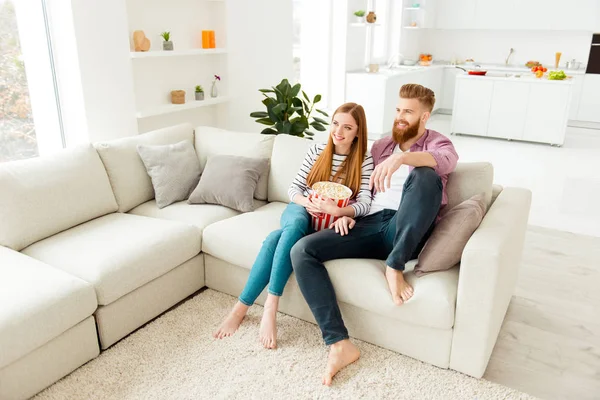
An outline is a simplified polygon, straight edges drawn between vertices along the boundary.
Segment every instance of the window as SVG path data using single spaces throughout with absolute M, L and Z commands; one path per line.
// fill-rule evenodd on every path
M 48 153 L 64 147 L 54 79 L 43 0 L 17 3 L 13 0 L 0 0 L 0 162 L 29 158 Z

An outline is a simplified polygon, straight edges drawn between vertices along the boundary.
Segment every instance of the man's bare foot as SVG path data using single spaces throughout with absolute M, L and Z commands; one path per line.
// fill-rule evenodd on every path
M 276 320 L 279 298 L 280 297 L 269 294 L 265 303 L 263 315 L 260 327 L 260 341 L 265 348 L 270 349 L 275 349 L 277 346 L 276 342 L 277 332 Z
M 401 305 L 412 297 L 414 293 L 413 289 L 404 279 L 402 271 L 393 269 L 387 265 L 385 274 L 388 282 L 389 288 L 391 292 L 393 300 L 396 305 Z
M 330 386 L 333 378 L 339 371 L 356 361 L 360 356 L 360 351 L 350 340 L 346 339 L 331 345 L 326 370 L 326 371 L 321 382 L 325 385 Z
M 241 324 L 249 308 L 250 307 L 238 301 L 232 310 L 219 327 L 213 334 L 213 337 L 219 339 L 233 335 L 237 330 Z

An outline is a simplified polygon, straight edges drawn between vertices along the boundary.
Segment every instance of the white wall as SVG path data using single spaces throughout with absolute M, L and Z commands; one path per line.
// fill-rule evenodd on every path
M 137 133 L 133 87 L 131 76 L 131 59 L 129 53 L 126 10 L 124 2 L 120 0 L 89 1 L 85 0 L 71 0 L 75 39 L 77 46 L 79 69 L 87 122 L 88 136 L 92 142 L 129 136 Z
M 478 61 L 490 63 L 504 63 L 511 47 L 515 49 L 510 61 L 511 64 L 523 64 L 530 60 L 536 60 L 548 65 L 554 65 L 554 56 L 556 52 L 562 52 L 561 65 L 572 58 L 587 64 L 591 39 L 591 33 L 583 32 L 559 31 L 534 31 L 486 30 L 445 30 L 434 29 L 430 30 L 422 30 L 421 51 L 431 53 L 435 59 L 450 60 L 454 57 L 460 59 L 472 58 Z
M 248 115 L 252 112 L 266 109 L 261 102 L 264 97 L 257 89 L 276 86 L 284 77 L 291 81 L 293 77 L 292 45 L 293 41 L 292 18 L 292 0 L 227 0 L 227 20 L 229 87 L 232 100 L 228 104 L 225 120 L 221 122 L 224 128 L 243 131 L 260 132 L 265 126 L 258 124 Z

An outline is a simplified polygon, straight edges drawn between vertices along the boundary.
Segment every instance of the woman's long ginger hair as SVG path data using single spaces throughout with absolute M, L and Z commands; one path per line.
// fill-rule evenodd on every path
M 359 191 L 361 186 L 362 176 L 362 165 L 364 161 L 367 149 L 367 127 L 366 116 L 363 107 L 355 103 L 345 103 L 338 108 L 333 115 L 332 122 L 336 114 L 341 113 L 348 113 L 353 117 L 357 124 L 357 135 L 353 142 L 349 153 L 337 172 L 331 179 L 333 158 L 335 151 L 332 135 L 330 133 L 326 147 L 317 159 L 307 177 L 307 184 L 310 188 L 314 183 L 322 181 L 330 181 L 340 183 L 348 187 L 352 190 L 352 194 L 351 198 L 355 198 Z

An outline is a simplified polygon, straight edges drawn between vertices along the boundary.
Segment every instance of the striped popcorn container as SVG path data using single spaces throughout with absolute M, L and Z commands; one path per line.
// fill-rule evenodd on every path
M 312 187 L 310 196 L 317 198 L 327 198 L 335 200 L 338 207 L 342 208 L 348 205 L 352 192 L 350 188 L 340 184 L 332 182 L 316 182 Z M 323 213 L 316 217 L 311 215 L 312 226 L 315 231 L 319 231 L 323 229 L 327 229 L 331 223 L 335 222 L 339 218 L 328 214 Z

